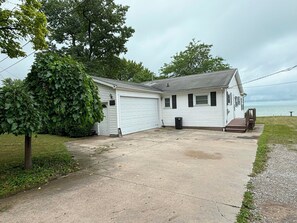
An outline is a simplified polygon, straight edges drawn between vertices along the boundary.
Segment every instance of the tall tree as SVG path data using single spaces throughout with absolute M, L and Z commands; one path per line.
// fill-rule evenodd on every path
M 139 83 L 147 81 L 149 81 L 155 78 L 155 74 L 148 69 L 149 68 L 144 67 L 142 63 L 138 63 L 132 60 L 128 60 L 124 58 L 122 60 L 121 58 L 121 63 L 120 67 L 117 71 L 116 73 L 117 75 L 117 79 L 121 80 L 134 82 Z
M 165 78 L 168 77 L 175 77 L 196 74 L 210 72 L 223 70 L 230 69 L 230 64 L 224 63 L 224 59 L 222 57 L 212 56 L 210 52 L 212 45 L 205 44 L 200 42 L 193 39 L 186 48 L 186 50 L 180 52 L 173 56 L 172 60 L 169 64 L 165 63 L 161 70 L 161 76 Z
M 42 115 L 42 130 L 48 133 L 62 135 L 67 135 L 73 137 L 85 136 L 89 134 L 91 128 L 95 122 L 100 122 L 103 118 L 102 108 L 97 87 L 90 76 L 86 74 L 85 70 L 82 64 L 78 63 L 69 56 L 61 56 L 55 53 L 46 52 L 37 54 L 36 59 L 26 79 L 26 83 L 28 87 L 32 92 L 35 100 L 39 105 L 40 111 Z
M 5 0 L 0 0 L 0 49 L 1 53 L 7 54 L 11 58 L 20 57 L 26 55 L 22 47 L 22 41 L 32 41 L 34 50 L 45 49 L 47 46 L 45 39 L 47 33 L 46 22 L 46 18 L 43 12 L 40 12 L 41 4 L 38 0 L 28 0 L 20 1 L 21 4 L 16 6 L 10 10 L 3 7 L 4 2 L 10 2 Z
M 76 0 L 45 0 L 44 5 L 44 11 L 48 19 L 50 34 L 50 39 L 52 44 L 58 43 L 65 45 L 61 49 L 64 53 L 72 55 L 72 56 L 85 64 L 87 69 L 92 62 L 108 66 L 121 53 L 125 53 L 127 50 L 125 44 L 135 31 L 130 27 L 125 25 L 125 18 L 128 7 L 114 3 L 114 0 L 84 0 L 80 1 Z
M 31 142 L 31 138 L 33 133 L 38 131 L 40 126 L 40 120 L 41 120 L 37 105 L 34 101 L 32 95 L 28 91 L 24 83 L 20 80 L 15 80 L 7 79 L 3 81 L 3 87 L 0 88 L 0 134 L 11 133 L 15 135 L 25 135 L 25 169 L 29 169 L 32 167 Z

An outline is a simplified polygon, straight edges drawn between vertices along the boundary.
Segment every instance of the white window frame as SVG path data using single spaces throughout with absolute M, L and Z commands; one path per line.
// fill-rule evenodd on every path
M 209 93 L 207 94 L 208 93 L 204 94 L 196 94 L 194 98 L 195 107 L 196 106 L 209 106 L 210 104 L 210 97 Z M 197 104 L 197 100 L 196 97 L 199 96 L 207 96 L 207 103 L 203 104 Z
M 164 108 L 171 108 L 171 101 L 170 97 L 166 97 L 165 99 L 164 97 Z M 166 106 L 166 99 L 170 100 L 169 101 L 169 106 Z

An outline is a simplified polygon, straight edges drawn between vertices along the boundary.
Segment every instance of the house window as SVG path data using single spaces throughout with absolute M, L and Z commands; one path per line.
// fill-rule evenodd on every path
M 232 93 L 228 93 L 227 91 L 227 105 L 232 105 Z
M 241 109 L 243 112 L 244 108 L 244 98 L 241 98 Z
M 240 97 L 239 96 L 235 96 L 235 107 L 238 107 L 240 104 Z
M 165 98 L 165 108 L 170 108 L 170 98 Z
M 196 95 L 196 105 L 207 105 L 208 103 L 208 95 Z

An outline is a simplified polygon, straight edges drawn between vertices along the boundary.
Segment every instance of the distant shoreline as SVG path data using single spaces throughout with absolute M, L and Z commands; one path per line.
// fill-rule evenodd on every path
M 289 100 L 287 101 L 262 101 L 246 102 L 245 105 L 245 110 L 249 108 L 256 108 L 258 118 L 259 117 L 266 117 L 281 116 L 279 117 L 286 116 L 290 116 L 290 111 L 293 111 L 292 116 L 297 116 L 297 100 Z

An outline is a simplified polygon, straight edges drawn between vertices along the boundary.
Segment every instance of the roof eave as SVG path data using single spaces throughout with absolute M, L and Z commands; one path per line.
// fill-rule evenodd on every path
M 181 92 L 195 90 L 207 90 L 222 89 L 226 89 L 229 87 L 225 85 L 222 86 L 217 86 L 205 87 L 195 88 L 185 89 L 173 90 L 175 89 L 171 90 L 163 90 L 163 93 L 170 92 Z
M 117 88 L 117 85 L 114 85 L 103 81 L 99 80 L 93 78 L 93 81 L 96 83 L 104 85 L 112 88 L 115 89 Z
M 163 93 L 163 91 L 153 90 L 145 89 L 131 88 L 117 87 L 117 90 L 121 90 L 132 91 L 147 92 L 154 93 L 159 93 L 159 94 Z
M 240 76 L 237 69 L 236 68 L 235 76 L 238 87 L 241 95 L 244 95 L 245 94 L 241 80 Z

